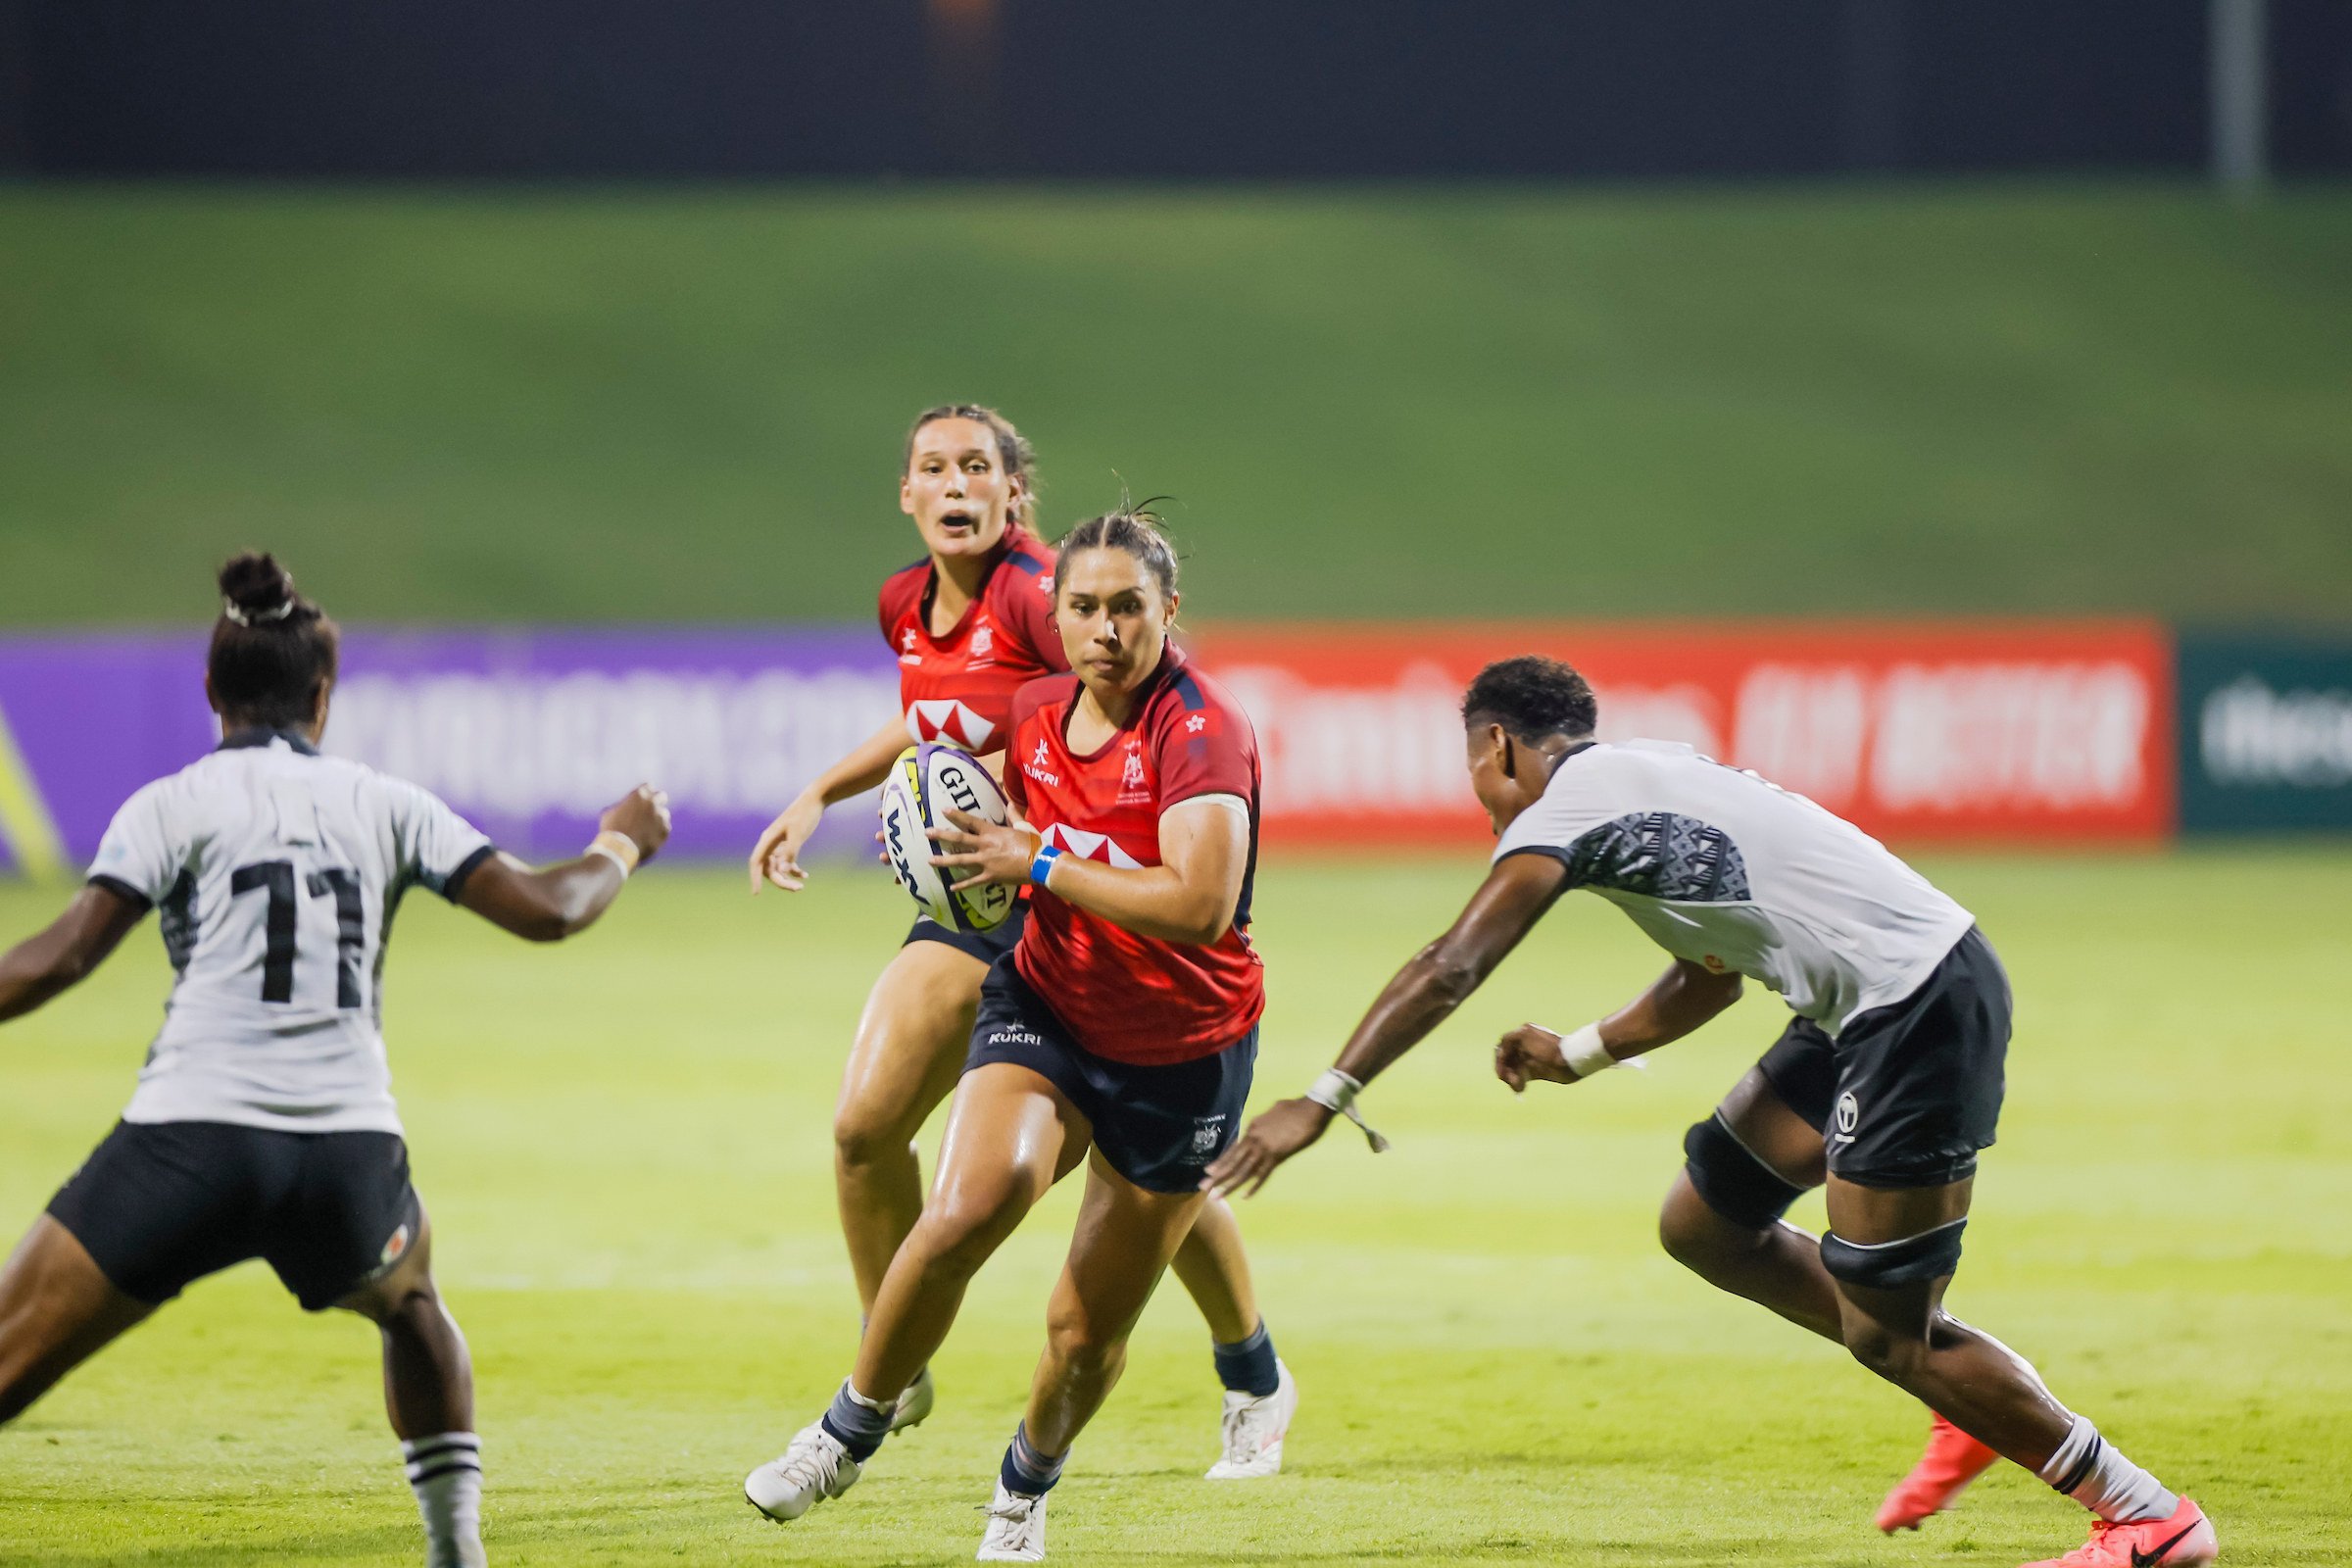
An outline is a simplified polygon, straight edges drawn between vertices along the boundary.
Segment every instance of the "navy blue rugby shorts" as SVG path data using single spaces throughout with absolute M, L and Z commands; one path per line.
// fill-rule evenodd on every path
M 1095 1145 L 1116 1172 L 1140 1188 L 1172 1195 L 1196 1191 L 1206 1168 L 1235 1141 L 1251 1084 L 1258 1034 L 1256 1026 L 1216 1054 L 1187 1062 L 1156 1066 L 1128 1064 L 1102 1057 L 1084 1049 L 1017 969 L 1009 953 L 995 962 L 984 984 L 964 1071 L 1003 1061 L 1029 1068 L 1049 1080 L 1089 1119 Z
M 918 915 L 902 946 L 922 942 L 932 942 L 953 948 L 991 965 L 1011 953 L 1026 922 L 1029 904 L 1023 899 L 1017 902 L 1005 920 L 998 926 L 985 932 L 964 932 L 937 923 L 927 915 Z

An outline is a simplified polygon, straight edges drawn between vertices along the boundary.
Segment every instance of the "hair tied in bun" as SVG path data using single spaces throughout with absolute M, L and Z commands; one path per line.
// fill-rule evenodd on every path
M 223 610 L 215 624 L 208 663 L 211 690 L 225 726 L 298 730 L 314 722 L 322 693 L 333 681 L 337 664 L 340 632 L 316 604 L 296 594 L 292 576 L 270 554 L 247 552 L 230 559 L 216 575 Z

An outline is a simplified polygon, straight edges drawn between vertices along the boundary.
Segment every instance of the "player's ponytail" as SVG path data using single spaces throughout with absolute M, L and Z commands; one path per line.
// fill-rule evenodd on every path
M 298 728 L 308 725 L 316 711 L 318 695 L 336 676 L 340 629 L 317 605 L 297 594 L 291 576 L 270 555 L 248 552 L 232 559 L 220 569 L 217 582 L 224 604 L 213 629 L 208 664 L 212 693 L 226 728 Z
M 908 429 L 902 458 L 902 474 L 911 466 L 916 438 L 928 424 L 947 418 L 971 420 L 989 428 L 998 451 L 1000 465 L 1007 477 L 1021 481 L 1020 499 L 1008 510 L 1010 519 L 1038 532 L 1037 497 L 1039 482 L 1033 446 L 1004 416 L 990 407 L 966 404 L 939 405 L 920 413 Z
M 1150 510 L 1153 497 L 1140 504 L 1129 504 L 1123 499 L 1118 509 L 1083 521 L 1058 543 L 1054 592 L 1058 601 L 1070 559 L 1083 550 L 1112 548 L 1128 554 L 1141 563 L 1159 587 L 1163 603 L 1175 598 L 1179 573 L 1176 553 L 1163 530 L 1162 519 Z

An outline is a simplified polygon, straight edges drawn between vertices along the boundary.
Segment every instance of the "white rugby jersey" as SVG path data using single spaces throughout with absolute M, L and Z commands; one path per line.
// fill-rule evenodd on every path
M 236 734 L 200 761 L 140 789 L 120 809 L 101 842 L 88 880 L 155 906 L 176 980 L 123 1120 L 134 1122 L 211 1121 L 281 1130 L 401 1132 L 380 1027 L 382 969 L 391 921 L 404 892 L 417 885 L 455 900 L 465 878 L 494 853 L 487 839 L 427 791 L 343 759 L 322 757 L 304 739 L 279 730 Z
M 1570 887 L 1585 887 L 1617 906 L 1668 953 L 1717 971 L 1736 970 L 1781 994 L 1792 1010 L 1836 1035 L 1855 1014 L 1910 996 L 1975 922 L 1972 915 L 1868 835 L 1810 801 L 1673 742 L 1634 741 L 1591 746 L 1558 764 L 1543 797 L 1503 832 L 1494 859 L 1529 853 L 1548 855 L 1567 866 Z

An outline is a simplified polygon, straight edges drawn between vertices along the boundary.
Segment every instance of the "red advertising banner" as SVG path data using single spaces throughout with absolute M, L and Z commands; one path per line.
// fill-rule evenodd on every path
M 1470 678 L 1491 660 L 1533 652 L 1568 661 L 1595 687 L 1601 737 L 1675 739 L 1806 796 L 1879 836 L 1909 842 L 2156 841 L 2170 834 L 2174 820 L 2172 658 L 2168 632 L 2152 621 L 2069 619 L 2009 621 L 1444 624 L 1214 628 L 1192 639 L 1203 665 L 1230 687 L 1256 722 L 1265 762 L 1264 834 L 1269 845 L 1441 844 L 1483 840 L 1489 828 L 1468 788 L 1457 702 Z

